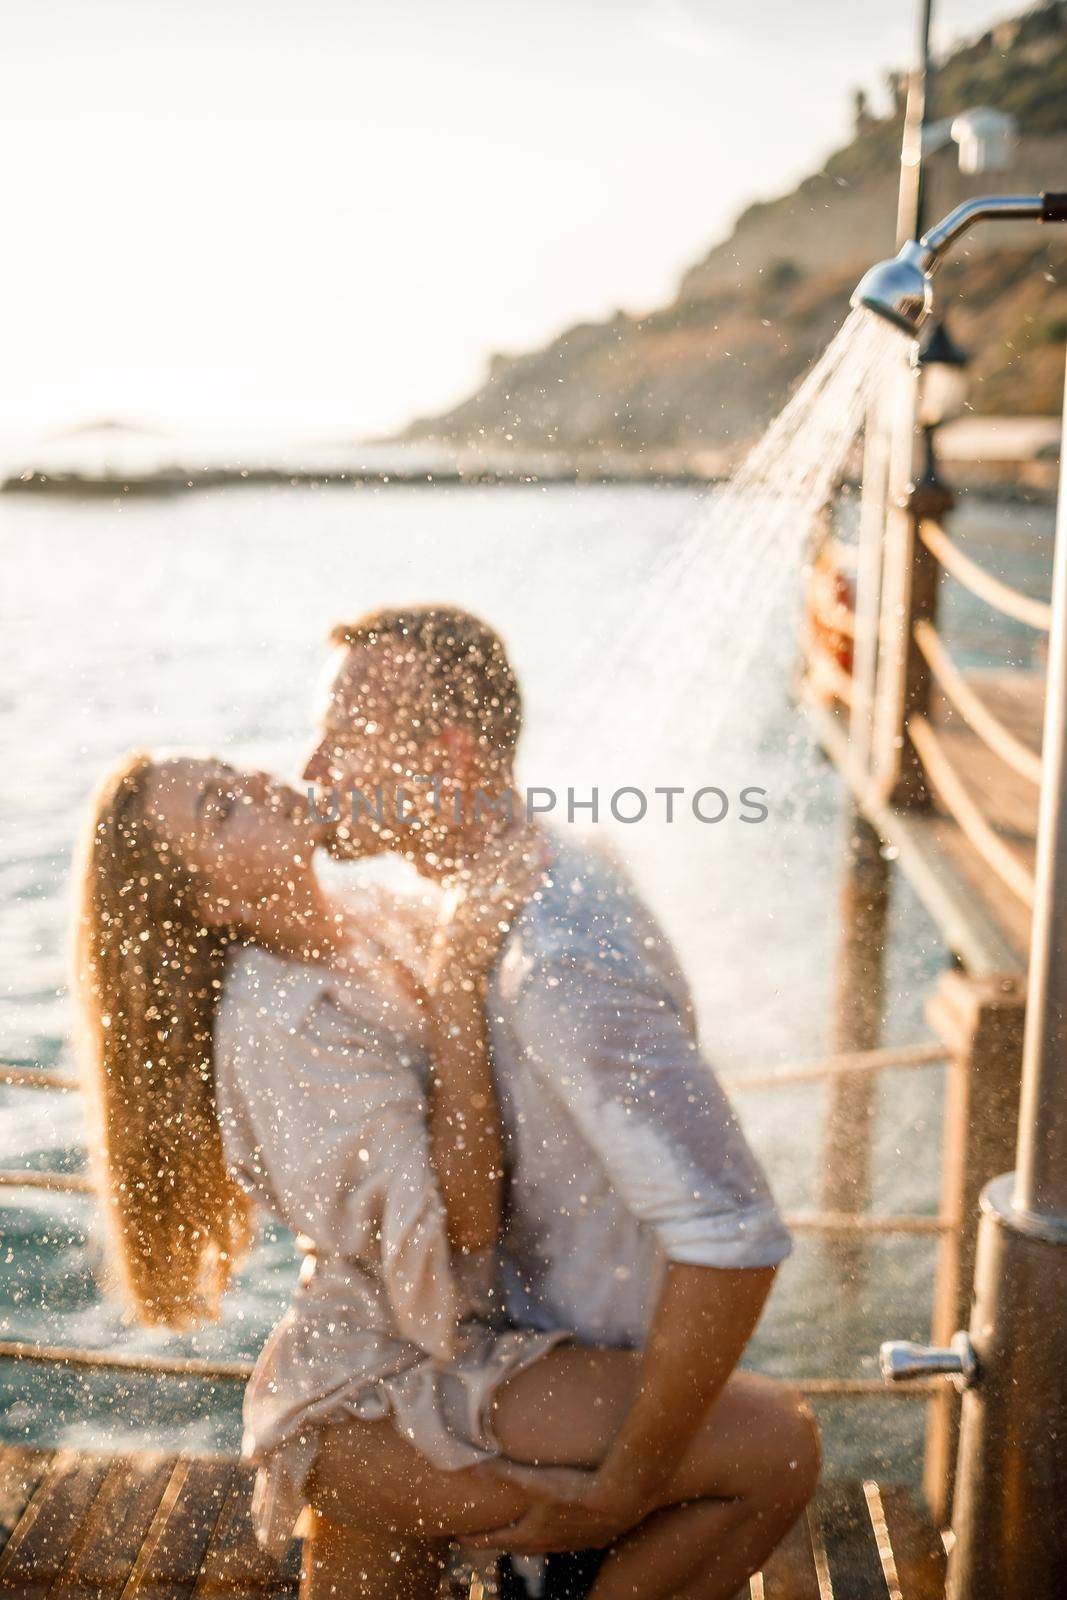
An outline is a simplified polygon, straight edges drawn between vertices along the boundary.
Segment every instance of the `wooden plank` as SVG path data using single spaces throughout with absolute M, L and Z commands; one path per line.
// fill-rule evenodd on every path
M 233 1478 L 235 1463 L 221 1458 L 181 1456 L 175 1466 L 123 1594 L 123 1600 L 189 1600 Z
M 889 1591 L 878 1549 L 867 1501 L 861 1483 L 830 1481 L 821 1487 L 809 1512 L 825 1552 L 831 1591 L 836 1600 L 889 1600 Z
M 51 1600 L 116 1600 L 127 1581 L 174 1470 L 177 1457 L 157 1452 L 140 1452 L 131 1456 L 116 1457 L 85 1521 L 80 1534 L 54 1584 Z
M 975 853 L 995 875 L 1003 887 L 1011 892 L 1028 910 L 1032 910 L 1035 891 L 1034 873 L 1027 863 L 988 820 L 983 805 L 961 777 L 936 730 L 926 718 L 916 715 L 909 722 L 909 735 L 920 756 L 932 790 L 944 810 L 958 827 Z
M 1034 763 L 1041 755 L 1044 707 L 1044 678 L 1025 672 L 1004 673 L 970 672 L 963 675 L 965 701 L 978 702 L 1024 753 L 1029 752 L 1030 777 L 1024 777 L 974 729 L 944 691 L 940 689 L 931 704 L 930 721 L 936 725 L 953 762 L 969 789 L 983 796 L 991 823 L 999 830 L 1032 845 L 1036 837 L 1038 798 Z
M 56 1452 L 0 1555 L 0 1595 L 14 1595 L 20 1600 L 44 1600 L 60 1570 L 109 1469 L 108 1457 L 68 1450 Z
M 858 769 L 843 723 L 809 696 L 802 702 L 819 741 L 852 789 L 865 814 L 883 838 L 897 853 L 897 861 L 949 945 L 960 957 L 968 971 L 977 974 L 1017 972 L 1025 968 L 1026 935 L 1018 925 L 1020 916 L 1025 923 L 1025 909 L 1014 903 L 1008 920 L 1000 903 L 990 903 L 987 873 L 981 874 L 960 857 L 973 855 L 956 826 L 940 816 L 893 810 L 873 792 L 865 774 Z
M 5 1546 L 12 1531 L 18 1522 L 51 1461 L 51 1452 L 12 1445 L 0 1446 L 0 1549 Z
M 213 1533 L 193 1592 L 196 1600 L 215 1600 L 219 1597 L 259 1595 L 277 1597 L 296 1595 L 299 1579 L 300 1545 L 294 1540 L 285 1563 L 281 1566 L 263 1551 L 256 1540 L 251 1514 L 251 1500 L 254 1472 L 241 1464 L 235 1471 L 228 1495 Z
M 807 1518 L 802 1514 L 781 1543 L 776 1547 L 759 1576 L 762 1584 L 762 1600 L 820 1600 L 820 1588 Z M 758 1594 L 760 1585 L 754 1585 L 752 1592 Z
M 300 1549 L 296 1540 L 281 1570 L 256 1544 L 250 1511 L 252 1472 L 246 1465 L 215 1457 L 171 1457 L 156 1452 L 111 1458 L 71 1451 L 50 1452 L 0 1445 L 0 1522 L 15 1526 L 0 1559 L 0 1592 L 26 1600 L 170 1600 L 269 1600 L 296 1600 Z M 830 1481 L 736 1600 L 851 1600 L 943 1600 L 946 1559 L 941 1537 L 905 1487 Z
M 996 715 L 975 688 L 973 678 L 968 678 L 959 670 L 936 629 L 925 621 L 915 625 L 915 637 L 942 692 L 958 715 L 995 756 L 1033 786 L 1040 787 L 1042 776 L 1041 751 L 1034 749 L 1009 726 Z
M 946 1577 L 947 1557 L 940 1533 L 917 1505 L 910 1492 L 901 1485 L 882 1485 L 878 1487 L 877 1504 L 874 1513 L 877 1534 L 879 1530 L 877 1512 L 880 1507 L 885 1526 L 885 1536 L 892 1553 L 893 1563 L 902 1600 L 943 1600 Z

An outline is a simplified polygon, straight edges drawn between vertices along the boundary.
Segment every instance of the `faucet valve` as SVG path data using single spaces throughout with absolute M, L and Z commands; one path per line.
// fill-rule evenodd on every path
M 959 1331 L 952 1337 L 949 1348 L 926 1346 L 908 1341 L 886 1341 L 880 1346 L 879 1355 L 880 1371 L 887 1382 L 899 1382 L 930 1375 L 948 1375 L 959 1391 L 972 1387 L 977 1380 L 978 1368 L 977 1359 L 967 1331 Z

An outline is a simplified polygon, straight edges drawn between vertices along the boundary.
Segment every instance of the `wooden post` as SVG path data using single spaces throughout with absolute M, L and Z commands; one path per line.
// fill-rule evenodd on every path
M 1025 987 L 1021 977 L 972 977 L 956 970 L 946 973 L 927 1007 L 928 1021 L 949 1050 L 944 1111 L 941 1213 L 958 1219 L 958 1227 L 942 1236 L 938 1253 L 930 1343 L 945 1347 L 955 1332 L 968 1327 L 979 1213 L 978 1197 L 985 1182 L 1014 1165 L 1025 1007 Z M 943 1527 L 951 1517 L 961 1397 L 948 1384 L 928 1407 L 923 1491 L 936 1525 Z
M 879 658 L 872 755 L 875 781 L 879 792 L 891 805 L 917 810 L 930 805 L 930 796 L 922 765 L 906 734 L 911 716 L 928 714 L 930 697 L 930 672 L 927 664 L 915 641 L 914 628 L 919 619 L 936 623 L 939 566 L 917 534 L 923 520 L 942 520 L 953 504 L 952 492 L 936 481 L 909 485 L 902 499 L 891 508 L 887 518 Z
M 866 416 L 856 581 L 852 692 L 849 727 L 849 743 L 858 771 L 869 774 L 877 666 L 884 537 L 891 438 L 891 408 L 884 384 L 870 399 Z
M 868 1050 L 880 1043 L 885 945 L 890 896 L 890 866 L 882 852 L 882 840 L 853 800 L 846 803 L 845 873 L 840 896 L 840 928 L 835 981 L 835 1002 L 831 1048 L 836 1052 Z M 845 1074 L 830 1079 L 828 1086 L 820 1201 L 823 1210 L 861 1211 L 866 1207 L 869 1191 L 870 1138 L 876 1079 L 869 1074 Z M 836 1247 L 848 1253 L 849 1245 L 842 1241 Z
M 940 566 L 918 534 L 923 521 L 943 522 L 954 502 L 953 492 L 935 480 L 913 487 L 910 495 L 909 514 L 911 525 L 911 576 L 909 630 L 904 665 L 903 720 L 904 738 L 900 753 L 900 767 L 896 783 L 890 794 L 891 804 L 908 808 L 926 808 L 931 799 L 922 764 L 906 733 L 911 716 L 929 717 L 932 681 L 929 666 L 915 639 L 915 625 L 922 620 L 936 626 L 940 573 Z

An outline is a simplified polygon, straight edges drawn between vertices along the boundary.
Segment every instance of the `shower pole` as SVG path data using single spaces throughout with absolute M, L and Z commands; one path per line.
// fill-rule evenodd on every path
M 843 878 L 839 903 L 840 935 L 835 965 L 835 988 L 831 1048 L 844 1053 L 873 1049 L 880 1043 L 885 961 L 891 898 L 891 872 L 882 839 L 851 795 L 845 802 Z M 863 1212 L 870 1200 L 870 1154 L 876 1086 L 873 1076 L 843 1075 L 827 1086 L 819 1202 L 825 1211 Z M 921 0 L 916 61 L 909 75 L 902 142 L 897 222 L 897 246 L 921 235 L 924 217 L 925 193 L 923 134 L 927 120 L 927 85 L 933 0 Z M 904 392 L 894 394 L 890 418 L 873 402 L 868 412 L 868 427 L 879 430 L 878 440 L 868 434 L 867 465 L 881 448 L 888 478 L 879 477 L 878 540 L 882 544 L 889 500 L 910 492 L 916 433 L 916 384 L 908 383 Z M 872 744 L 878 698 L 878 661 L 874 654 L 866 666 L 856 659 L 856 698 L 850 733 L 866 769 L 879 754 Z M 866 567 L 865 580 L 875 621 L 885 587 L 882 554 Z M 837 1240 L 831 1251 L 842 1268 L 858 1277 L 865 1257 L 854 1241 Z M 906 521 L 909 549 L 914 545 L 911 502 L 896 511 Z M 899 765 L 895 727 L 890 735 L 894 769 Z
M 931 798 L 924 770 L 905 730 L 910 712 L 925 712 L 929 678 L 926 663 L 914 640 L 913 625 L 920 617 L 935 622 L 938 587 L 936 566 L 918 536 L 919 523 L 928 518 L 940 523 L 951 509 L 954 498 L 946 486 L 922 470 L 918 424 L 920 367 L 898 374 L 891 398 L 888 490 L 884 519 L 880 647 L 873 708 L 870 766 L 873 786 L 882 799 L 901 810 L 920 811 L 929 808 Z M 930 102 L 932 0 L 920 0 L 916 57 L 909 77 L 902 138 L 897 220 L 897 247 L 923 235 L 926 218 L 926 164 L 923 147 Z
M 916 64 L 909 76 L 901 159 L 901 177 L 899 189 L 896 244 L 898 249 L 908 240 L 921 237 L 925 220 L 925 178 L 923 138 L 927 123 L 927 83 L 930 61 L 930 37 L 933 0 L 921 0 Z
M 1067 1063 L 1067 474 L 1061 465 L 1056 534 L 1036 866 L 1015 1172 L 995 1177 L 982 1191 L 970 1340 L 977 1362 L 977 1381 L 964 1392 L 953 1518 L 955 1546 L 949 1560 L 949 1600 L 985 1600 L 1024 1594 L 1028 1600 L 1061 1600 L 1067 1592 Z

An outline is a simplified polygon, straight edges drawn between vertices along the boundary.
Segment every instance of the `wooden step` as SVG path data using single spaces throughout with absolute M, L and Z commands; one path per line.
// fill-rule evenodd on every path
M 763 1570 L 754 1576 L 735 1600 L 944 1600 L 946 1557 L 940 1536 L 920 1511 L 909 1491 L 901 1485 L 879 1485 L 874 1479 L 860 1482 L 830 1480 L 822 1485 L 814 1501 L 773 1554 Z
M 218 1457 L 140 1452 L 117 1456 L 0 1446 L 0 1600 L 135 1600 L 296 1600 L 300 1550 L 295 1540 L 282 1566 L 267 1558 L 256 1543 L 250 1513 L 253 1472 L 246 1464 Z
M 221 1457 L 140 1452 L 113 1456 L 69 1450 L 48 1451 L 0 1445 L 0 1600 L 297 1600 L 300 1548 L 295 1540 L 281 1566 L 265 1556 L 255 1540 L 250 1511 L 253 1473 L 247 1464 Z M 945 1556 L 940 1537 L 901 1485 L 830 1480 L 738 1600 L 944 1600 Z

